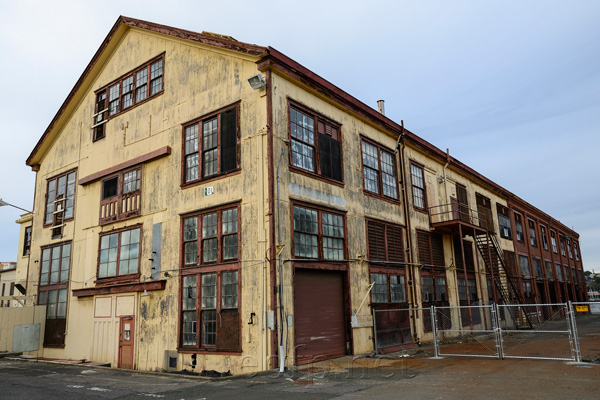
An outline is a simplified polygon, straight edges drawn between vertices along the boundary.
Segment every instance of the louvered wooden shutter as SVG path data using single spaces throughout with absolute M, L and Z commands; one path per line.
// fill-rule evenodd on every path
M 385 228 L 383 224 L 372 221 L 368 221 L 367 230 L 368 228 L 368 258 L 371 260 L 379 260 L 384 261 L 386 260 L 385 241 Z
M 417 240 L 419 259 L 422 264 L 427 264 L 432 265 L 432 257 L 430 247 L 429 233 L 421 231 L 417 231 Z
M 393 262 L 404 262 L 404 252 L 402 236 L 402 229 L 398 227 L 387 226 L 387 239 L 388 257 L 388 261 Z
M 443 248 L 443 235 L 433 234 L 431 236 L 431 244 L 433 265 L 438 266 L 444 266 L 445 264 Z

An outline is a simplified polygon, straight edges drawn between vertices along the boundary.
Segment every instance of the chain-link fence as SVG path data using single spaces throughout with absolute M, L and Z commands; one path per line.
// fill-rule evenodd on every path
M 519 358 L 593 362 L 600 363 L 600 303 L 596 302 L 580 303 L 534 304 L 517 305 L 515 304 L 454 306 L 407 309 L 373 310 L 375 347 L 378 353 L 397 351 L 415 343 L 422 344 L 429 342 L 433 345 L 436 356 L 464 356 L 502 358 Z
M 570 315 L 567 304 L 529 304 L 525 305 L 498 305 L 501 330 L 501 345 L 503 358 L 533 358 L 563 360 L 575 360 L 575 350 L 570 319 Z
M 580 357 L 580 361 L 587 362 L 600 363 L 600 302 L 578 302 L 572 304 L 574 315 L 574 322 L 575 336 L 578 346 Z
M 496 325 L 497 321 L 495 308 L 490 305 L 478 306 L 435 307 L 435 315 L 437 330 L 434 336 L 437 340 L 437 347 L 438 355 L 485 357 L 498 357 L 497 334 Z

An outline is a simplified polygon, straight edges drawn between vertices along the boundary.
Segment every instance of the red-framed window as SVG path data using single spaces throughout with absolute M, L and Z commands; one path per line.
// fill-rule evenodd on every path
M 42 248 L 42 252 L 40 272 L 38 298 L 37 305 L 46 305 L 46 318 L 44 340 L 44 347 L 64 347 L 65 339 L 68 289 L 69 283 L 71 254 L 72 246 L 70 241 L 59 244 Z
M 52 227 L 52 238 L 62 236 L 62 229 L 65 222 L 74 218 L 75 189 L 76 185 L 76 170 L 72 170 L 48 179 L 47 184 L 45 207 L 44 227 Z
M 93 141 L 99 140 L 105 137 L 106 133 L 106 129 L 105 125 L 111 118 L 124 112 L 136 105 L 146 101 L 162 93 L 164 86 L 163 82 L 164 68 L 164 53 L 153 59 L 125 74 L 111 83 L 96 91 L 95 108 L 95 113 L 93 117 Z
M 405 277 L 402 270 L 398 271 L 391 271 L 387 272 L 379 271 L 370 273 L 371 282 L 374 286 L 371 290 L 371 297 L 372 303 L 407 303 L 407 295 Z
M 240 237 L 239 233 L 240 219 L 239 204 L 205 210 L 184 216 L 182 222 L 182 265 L 185 267 L 235 262 L 239 259 L 240 245 Z
M 239 103 L 201 117 L 183 125 L 183 150 L 182 169 L 183 173 L 182 180 L 183 185 L 202 181 L 226 174 L 239 169 Z
M 413 199 L 413 206 L 416 210 L 425 211 L 427 210 L 427 203 L 425 187 L 425 183 L 424 170 L 422 166 L 411 161 L 410 165 L 411 175 L 411 179 Z
M 100 224 L 105 224 L 120 220 L 126 219 L 140 215 L 141 211 L 141 181 L 142 170 L 141 165 L 133 168 L 122 171 L 107 177 L 102 180 L 102 184 L 100 210 Z
M 341 136 L 341 125 L 305 107 L 289 102 L 289 126 L 291 149 L 290 161 L 291 169 L 304 172 L 338 182 L 343 182 L 343 170 Z
M 182 271 L 181 284 L 182 305 L 181 310 L 180 349 L 187 350 L 224 352 L 237 352 L 241 350 L 240 341 L 239 293 L 240 283 L 238 265 L 234 264 L 221 271 L 214 268 L 202 268 L 202 272 L 195 271 Z
M 142 230 L 140 225 L 133 228 L 126 228 L 100 235 L 99 258 L 97 276 L 98 280 L 107 279 L 127 280 L 137 278 L 139 274 L 139 270 L 142 236 Z
M 380 145 L 365 138 L 361 138 L 361 144 L 363 171 L 363 179 L 365 191 L 391 199 L 398 200 L 397 168 L 394 153 Z
M 347 258 L 347 250 L 345 236 L 345 215 L 337 211 L 306 205 L 302 203 L 294 203 L 292 206 L 293 228 L 293 254 L 296 259 L 321 259 L 335 261 L 343 260 Z

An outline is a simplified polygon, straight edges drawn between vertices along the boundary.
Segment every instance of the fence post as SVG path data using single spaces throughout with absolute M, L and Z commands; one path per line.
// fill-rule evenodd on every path
M 573 344 L 572 351 L 574 354 L 575 362 L 580 363 L 581 361 L 581 354 L 579 344 L 579 339 L 577 330 L 577 326 L 575 318 L 575 314 L 573 308 L 572 302 L 569 299 L 568 304 L 568 310 L 567 314 L 569 315 L 569 323 L 570 323 L 569 327 L 570 335 L 572 335 L 572 342 Z
M 372 313 L 373 311 L 373 336 L 375 347 L 375 354 L 377 355 L 380 353 L 378 352 L 379 348 L 377 339 L 377 335 L 376 316 L 376 309 L 373 308 Z
M 497 304 L 493 302 L 492 307 L 492 313 L 494 318 L 495 328 L 494 327 L 495 333 L 496 343 L 498 355 L 499 360 L 504 358 L 503 340 L 500 315 L 500 311 Z
M 434 341 L 434 357 L 436 358 L 440 358 L 439 349 L 439 342 L 437 326 L 435 306 L 431 306 L 431 316 L 432 330 Z

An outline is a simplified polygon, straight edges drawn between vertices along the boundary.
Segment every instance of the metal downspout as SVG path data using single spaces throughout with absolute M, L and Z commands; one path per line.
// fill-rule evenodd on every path
M 411 266 L 406 269 L 409 272 L 410 286 L 412 301 L 413 306 L 411 308 L 417 308 L 417 300 L 415 287 L 416 285 L 415 280 L 416 278 L 414 262 L 412 240 L 412 234 L 408 202 L 408 197 L 406 191 L 407 183 L 405 169 L 405 162 L 404 164 L 405 156 L 404 151 L 405 147 L 404 134 L 404 128 L 403 121 L 401 121 L 402 129 L 398 141 L 400 149 L 400 166 L 402 177 L 402 181 L 401 190 L 403 198 L 402 201 L 404 209 L 407 230 L 408 256 Z M 417 323 L 418 311 L 413 310 L 412 312 L 411 319 L 413 327 L 413 341 L 418 342 Z
M 279 266 L 279 298 L 280 320 L 280 336 L 279 351 L 280 367 L 279 372 L 283 373 L 285 368 L 285 355 L 283 345 L 283 326 L 284 322 L 283 317 L 283 301 L 282 297 L 283 293 L 282 287 L 283 283 L 283 272 L 282 249 L 278 248 Z M 287 149 L 283 146 L 281 156 L 277 171 L 276 182 L 277 180 L 277 214 L 278 236 L 278 243 L 281 247 L 281 229 L 280 206 L 280 189 L 279 185 L 280 181 L 280 169 Z

